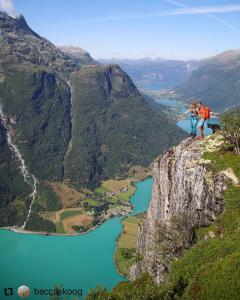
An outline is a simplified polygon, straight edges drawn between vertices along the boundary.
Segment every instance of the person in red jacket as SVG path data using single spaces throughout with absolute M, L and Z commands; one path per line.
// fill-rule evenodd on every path
M 197 110 L 199 118 L 198 126 L 200 135 L 198 138 L 198 140 L 203 140 L 204 136 L 204 125 L 207 120 L 211 117 L 211 111 L 208 107 L 204 105 L 200 102 L 198 102 L 197 106 Z

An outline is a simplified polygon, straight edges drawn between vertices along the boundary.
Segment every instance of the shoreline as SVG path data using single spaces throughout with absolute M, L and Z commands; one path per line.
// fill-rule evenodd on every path
M 115 266 L 117 272 L 123 279 L 124 280 L 129 281 L 130 279 L 120 271 L 115 256 L 116 258 L 116 254 L 118 247 L 118 242 L 121 235 L 123 231 L 123 220 L 130 216 L 134 208 L 135 205 L 133 205 L 130 200 L 129 206 L 129 210 L 124 212 L 124 213 L 117 215 L 113 215 L 107 218 L 105 218 L 95 226 L 89 229 L 88 231 L 84 232 L 71 234 L 53 233 L 42 231 L 36 231 L 26 230 L 22 227 L 10 226 L 1 227 L 0 230 L 7 230 L 20 234 L 28 234 L 44 236 L 55 236 L 70 237 L 74 237 L 81 236 L 87 234 L 101 226 L 103 223 L 114 218 L 115 217 L 119 217 L 121 218 L 120 222 L 122 227 L 120 232 L 115 241 L 115 245 L 112 260 Z M 152 176 L 147 176 L 147 177 L 133 183 L 135 187 L 135 191 L 134 192 L 131 196 L 130 198 L 134 196 L 137 190 L 136 182 L 137 183 L 139 183 L 150 178 L 152 178 Z
M 13 226 L 8 226 L 0 227 L 0 230 L 8 230 L 16 233 L 23 234 L 32 234 L 44 236 L 59 236 L 72 237 L 79 236 L 87 234 L 96 229 L 100 226 L 105 222 L 115 217 L 126 217 L 131 213 L 134 208 L 130 201 L 129 206 L 131 208 L 129 211 L 118 215 L 114 215 L 110 217 L 106 218 L 103 218 L 98 224 L 84 232 L 75 233 L 69 234 L 71 233 L 60 233 L 43 231 L 39 231 L 27 230 L 21 227 Z M 133 197 L 136 192 L 137 188 L 136 189 L 136 184 L 148 179 L 148 178 L 152 178 L 152 175 L 147 175 L 147 176 L 138 181 L 132 182 L 135 187 L 134 193 L 130 196 L 130 200 L 132 196 Z M 126 276 L 122 275 L 119 271 L 119 274 L 125 277 Z M 128 205 L 124 206 L 127 207 Z M 120 236 L 121 232 L 119 235 Z
M 116 254 L 118 247 L 118 241 L 122 233 L 123 229 L 123 223 L 122 223 L 124 219 L 125 219 L 129 216 L 127 215 L 123 217 L 120 222 L 122 227 L 121 231 L 115 241 L 115 246 L 113 255 L 112 259 L 118 273 L 123 277 L 129 281 L 129 278 L 120 272 L 118 265 L 116 261 Z M 134 195 L 133 193 L 132 197 Z
M 129 209 L 129 212 L 123 214 L 115 215 L 111 216 L 113 217 L 106 218 L 104 219 L 96 225 L 88 230 L 84 232 L 74 233 L 72 234 L 68 233 L 62 234 L 64 233 L 60 233 L 41 231 L 37 231 L 27 230 L 21 227 L 11 226 L 0 227 L 0 231 L 3 230 L 7 230 L 20 234 L 31 234 L 45 236 L 55 236 L 72 237 L 79 236 L 87 234 L 101 226 L 104 223 L 109 220 L 110 220 L 115 217 L 125 217 L 132 211 L 133 207 L 132 206 L 130 211 Z
M 116 267 L 117 272 L 123 277 L 130 281 L 130 279 L 125 275 L 120 272 L 118 265 L 116 261 L 116 253 L 119 247 L 118 244 L 118 242 L 123 232 L 123 222 L 126 218 L 140 214 L 138 213 L 131 215 L 130 216 L 131 211 L 121 219 L 121 224 L 122 228 L 121 231 L 116 239 L 115 244 L 114 254 L 113 257 L 113 261 Z M 151 175 L 149 175 L 139 181 L 134 183 L 135 187 L 136 187 L 134 192 L 131 197 L 133 197 L 137 190 L 136 183 L 139 183 L 144 181 L 148 179 L 154 177 Z M 134 206 L 133 207 L 134 209 Z

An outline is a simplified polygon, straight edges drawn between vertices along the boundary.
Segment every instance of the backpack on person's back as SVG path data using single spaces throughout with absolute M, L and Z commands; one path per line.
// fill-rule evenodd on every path
M 211 112 L 210 108 L 204 105 L 201 105 L 200 110 L 199 108 L 199 113 L 200 117 L 204 119 L 204 120 L 208 120 L 211 116 Z

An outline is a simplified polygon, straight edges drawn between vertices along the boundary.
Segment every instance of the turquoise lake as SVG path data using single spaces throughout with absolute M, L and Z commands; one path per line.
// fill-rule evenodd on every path
M 16 233 L 8 230 L 0 230 L 0 299 L 20 299 L 16 294 L 17 288 L 22 285 L 27 285 L 32 290 L 35 288 L 51 289 L 58 284 L 67 289 L 82 289 L 84 296 L 90 288 L 100 285 L 110 289 L 119 282 L 126 279 L 118 273 L 113 258 L 116 242 L 122 228 L 121 217 L 116 217 L 104 223 L 95 230 L 84 235 L 72 237 L 56 236 L 44 236 L 40 235 Z M 136 192 L 131 198 L 131 203 L 135 206 L 131 214 L 143 212 L 147 210 L 151 196 L 152 182 L 152 178 L 149 178 L 136 184 Z M 3 288 L 13 288 L 14 295 L 10 297 L 4 297 Z M 28 299 L 50 299 L 49 296 L 34 296 L 32 292 Z

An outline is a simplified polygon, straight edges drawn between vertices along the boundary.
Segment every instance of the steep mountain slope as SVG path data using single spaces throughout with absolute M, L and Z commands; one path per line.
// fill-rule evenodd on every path
M 198 67 L 198 61 L 182 61 L 174 60 L 154 59 L 146 58 L 137 60 L 124 59 L 100 60 L 100 62 L 105 63 L 114 63 L 120 65 L 121 68 L 130 75 L 136 85 L 141 88 L 151 88 L 155 89 L 162 88 L 169 88 L 186 81 L 191 73 Z
M 49 205 L 47 198 L 55 199 L 43 181 L 65 181 L 80 187 L 84 186 L 93 187 L 98 186 L 101 180 L 109 177 L 124 176 L 129 168 L 134 164 L 148 165 L 155 156 L 178 140 L 184 133 L 162 113 L 156 112 L 148 106 L 128 76 L 117 66 L 101 66 L 95 65 L 83 66 L 83 61 L 69 56 L 61 51 L 52 44 L 31 30 L 23 17 L 13 18 L 4 13 L 0 13 L 1 46 L 0 53 L 0 102 L 1 106 L 0 119 L 4 124 L 6 133 L 11 139 L 21 155 L 21 159 L 16 162 L 16 166 L 23 164 L 28 171 L 31 180 L 36 178 L 39 190 L 45 190 L 32 199 L 26 198 L 26 208 L 31 215 L 38 219 L 37 212 L 60 207 L 56 200 L 53 206 Z M 21 192 L 17 193 L 10 191 L 5 194 L 10 196 L 3 206 L 9 202 L 14 202 L 18 196 L 25 195 L 25 187 L 23 183 Z M 8 224 L 19 224 L 17 219 L 21 217 L 21 222 L 26 221 L 26 213 L 17 213 L 12 215 L 12 221 Z M 9 172 L 8 181 L 15 176 L 14 163 L 14 158 Z M 30 206 L 35 198 L 38 199 L 33 213 Z M 35 190 L 35 182 L 30 182 L 30 189 Z M 11 159 L 3 157 L 3 165 Z M 2 143 L 3 150 L 8 146 Z M 46 228 L 52 226 L 45 222 Z M 13 189 L 9 182 L 9 190 Z M 31 216 L 30 224 L 34 223 Z
M 21 171 L 19 167 L 19 163 L 9 147 L 7 140 L 7 133 L 5 129 L 1 119 L 0 124 L 0 149 L 1 153 L 0 158 L 0 200 L 0 218 L 2 226 L 15 225 L 21 226 L 23 223 L 23 219 L 26 218 L 27 212 L 27 208 L 30 204 L 29 194 L 31 190 L 29 186 L 25 183 Z
M 173 130 L 174 124 L 162 112 L 156 112 L 147 104 L 134 85 L 129 77 L 117 65 L 105 66 L 88 66 L 81 69 L 83 70 L 71 74 L 70 79 L 73 91 L 73 124 L 72 145 L 65 162 L 65 178 L 69 180 L 91 185 L 96 184 L 99 179 L 103 179 L 115 175 L 123 177 L 131 166 L 137 164 L 148 166 L 156 155 L 165 149 L 171 144 L 178 140 L 181 133 L 179 129 Z
M 27 24 L 23 16 L 16 18 L 12 18 L 7 15 L 8 14 L 0 11 L 1 46 L 0 51 L 0 64 L 2 65 L 11 64 L 16 66 L 19 64 L 24 64 L 24 66 L 29 66 L 29 64 L 45 67 L 49 70 L 52 70 L 60 72 L 73 71 L 76 67 L 75 62 L 70 58 L 59 50 L 50 42 L 33 31 Z
M 43 180 L 47 179 L 58 180 L 63 179 L 63 161 L 70 138 L 71 129 L 70 106 L 70 90 L 64 78 L 69 72 L 78 68 L 72 60 L 64 54 L 57 50 L 55 46 L 31 30 L 22 16 L 18 18 L 11 18 L 6 13 L 0 12 L 1 47 L 0 52 L 0 119 L 4 129 L 0 131 L 5 144 L 1 142 L 1 161 L 2 169 L 5 175 L 1 177 L 1 201 L 2 210 L 1 225 L 16 225 L 21 226 L 25 222 L 33 200 L 31 194 L 33 190 L 32 174 L 36 175 L 38 179 Z M 27 181 L 22 171 L 25 167 L 30 177 Z M 9 137 L 14 146 L 9 144 Z
M 70 138 L 71 130 L 70 105 L 70 91 L 67 83 L 56 75 L 45 70 L 36 70 L 28 68 L 23 71 L 19 65 L 16 67 L 4 67 L 4 79 L 0 84 L 0 101 L 4 109 L 4 113 L 15 121 L 11 125 L 15 140 L 22 152 L 31 172 L 35 174 L 40 179 L 45 180 L 47 179 L 62 180 L 63 176 L 63 162 Z
M 200 98 L 211 107 L 215 110 L 223 111 L 232 107 L 240 106 L 240 50 L 234 50 L 222 53 L 216 56 L 202 61 L 198 69 L 191 74 L 186 84 L 183 84 L 176 88 L 176 91 L 181 94 L 186 98 L 195 97 Z

